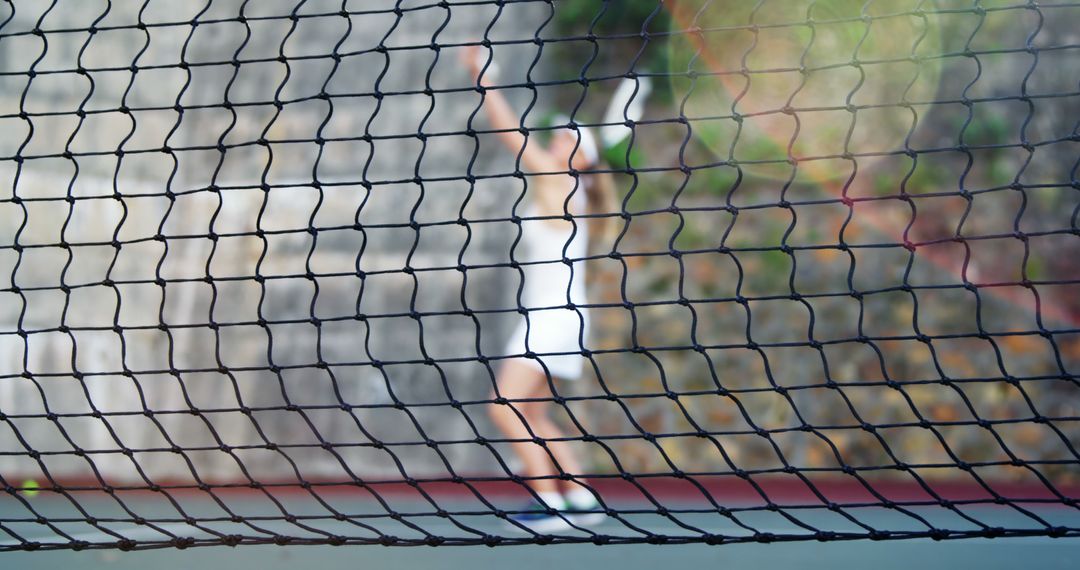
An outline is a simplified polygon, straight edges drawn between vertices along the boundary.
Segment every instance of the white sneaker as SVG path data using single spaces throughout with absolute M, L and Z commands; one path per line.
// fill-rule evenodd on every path
M 570 530 L 573 519 L 563 511 L 558 511 L 554 514 L 549 514 L 547 507 L 533 500 L 529 505 L 517 512 L 506 517 L 513 523 L 508 523 L 516 530 L 521 531 L 523 527 L 534 532 L 545 534 Z
M 560 511 L 572 524 L 579 526 L 592 526 L 602 523 L 607 517 L 605 510 L 598 502 L 593 501 L 591 505 L 584 505 L 578 504 L 568 505 L 564 510 Z

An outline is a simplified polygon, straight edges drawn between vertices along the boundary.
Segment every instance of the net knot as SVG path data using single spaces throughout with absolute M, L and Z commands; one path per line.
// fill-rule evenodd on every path
M 776 537 L 773 533 L 765 532 L 758 532 L 760 533 L 755 533 L 754 538 L 755 541 L 761 543 L 770 543 L 775 541 Z

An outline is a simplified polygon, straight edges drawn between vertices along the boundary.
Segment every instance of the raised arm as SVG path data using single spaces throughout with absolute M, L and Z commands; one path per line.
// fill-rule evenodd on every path
M 520 118 L 500 91 L 488 89 L 483 96 L 483 106 L 492 129 L 497 130 L 497 136 L 500 142 L 516 155 L 521 152 L 521 161 L 530 172 L 552 172 L 560 170 L 556 160 L 541 146 L 535 142 L 529 144 L 526 137 L 519 131 L 521 127 Z M 478 46 L 471 46 L 463 51 L 462 62 L 470 72 L 470 76 L 486 88 L 491 87 L 493 71 L 491 66 L 483 78 L 479 77 L 486 60 Z

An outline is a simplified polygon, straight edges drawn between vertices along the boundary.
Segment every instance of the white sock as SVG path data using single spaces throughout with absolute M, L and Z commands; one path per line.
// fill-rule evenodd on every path
M 565 496 L 568 504 L 575 508 L 582 509 L 589 509 L 597 506 L 598 502 L 593 493 L 588 489 L 580 487 L 567 492 Z
M 562 495 L 557 492 L 536 492 L 537 495 L 543 504 L 554 509 L 561 509 L 565 507 L 566 503 Z

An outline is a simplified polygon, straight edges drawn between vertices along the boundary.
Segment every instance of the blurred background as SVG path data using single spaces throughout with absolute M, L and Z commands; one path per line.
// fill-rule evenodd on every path
M 580 382 L 557 384 L 570 401 L 557 418 L 570 427 L 575 419 L 607 445 L 580 443 L 594 473 L 722 472 L 796 468 L 836 473 L 845 464 L 879 477 L 910 477 L 895 466 L 905 462 L 926 478 L 971 476 L 954 468 L 961 460 L 989 479 L 1077 481 L 1080 243 L 1077 239 L 1080 8 L 1066 5 L 1033 9 L 1004 2 L 807 0 L 751 3 L 557 0 L 501 3 L 345 2 L 299 1 L 112 1 L 0 4 L 0 413 L 0 468 L 7 480 L 104 477 L 109 480 L 277 481 L 508 474 L 479 436 L 496 437 L 480 404 L 492 387 L 491 369 L 478 356 L 498 354 L 513 325 L 518 272 L 509 268 L 525 182 L 512 176 L 515 159 L 488 133 L 472 139 L 464 131 L 489 129 L 454 46 L 488 38 L 504 92 L 533 129 L 557 112 L 598 123 L 618 82 L 629 72 L 652 76 L 653 92 L 633 137 L 605 153 L 627 214 L 589 263 L 594 372 Z

